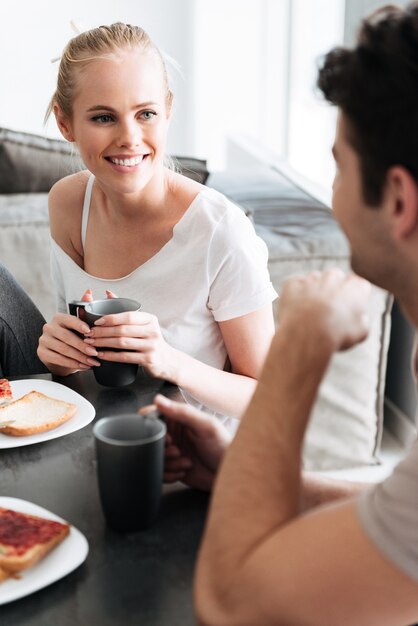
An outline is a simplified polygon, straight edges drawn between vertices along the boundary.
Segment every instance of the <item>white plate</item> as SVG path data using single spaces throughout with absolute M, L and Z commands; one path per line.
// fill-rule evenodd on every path
M 14 401 L 33 390 L 37 391 L 57 399 L 75 404 L 77 408 L 75 415 L 67 421 L 54 429 L 37 434 L 19 437 L 6 435 L 0 432 L 0 449 L 18 447 L 42 442 L 69 434 L 82 428 L 91 422 L 94 418 L 95 414 L 95 410 L 92 404 L 75 391 L 59 383 L 47 380 L 39 379 L 23 379 L 25 380 L 10 381 Z
M 21 573 L 19 579 L 6 579 L 0 586 L 0 605 L 10 602 L 30 594 L 62 578 L 78 567 L 86 559 L 88 552 L 88 543 L 85 537 L 75 527 L 71 526 L 69 535 L 37 564 Z M 0 497 L 0 506 L 20 512 L 39 516 L 66 524 L 66 521 L 40 506 L 27 501 L 10 497 Z

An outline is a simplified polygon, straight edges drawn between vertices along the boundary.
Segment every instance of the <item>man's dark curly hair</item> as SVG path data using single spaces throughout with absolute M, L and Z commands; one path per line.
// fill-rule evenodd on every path
M 327 54 L 319 71 L 318 86 L 328 101 L 339 107 L 348 123 L 347 139 L 358 154 L 360 164 L 364 201 L 374 207 L 381 203 L 387 171 L 391 166 L 398 165 L 404 166 L 418 183 L 418 1 L 413 1 L 404 10 L 392 5 L 381 8 L 362 22 L 358 35 L 356 48 L 350 49 L 337 47 Z

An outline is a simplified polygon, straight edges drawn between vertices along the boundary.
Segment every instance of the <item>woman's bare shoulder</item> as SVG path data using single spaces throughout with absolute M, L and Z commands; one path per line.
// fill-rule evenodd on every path
M 170 172 L 170 176 L 171 188 L 175 196 L 180 204 L 187 208 L 199 193 L 206 189 L 205 186 L 192 179 L 185 176 L 177 172 Z
M 82 211 L 86 187 L 89 177 L 89 171 L 81 171 L 61 179 L 53 185 L 49 193 L 48 201 L 51 236 L 67 253 L 71 254 L 72 248 L 80 253 L 80 238 Z
M 81 200 L 81 210 L 87 183 L 89 176 L 89 172 L 85 170 L 65 177 L 56 182 L 51 189 L 48 196 L 48 204 L 50 213 L 50 217 L 55 217 L 56 214 L 67 213 L 67 209 L 74 207 L 78 200 Z

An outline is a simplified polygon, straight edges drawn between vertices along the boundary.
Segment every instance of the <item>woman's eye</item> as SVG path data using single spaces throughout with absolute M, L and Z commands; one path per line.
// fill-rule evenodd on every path
M 107 123 L 113 121 L 113 117 L 107 114 L 103 114 L 103 115 L 96 116 L 91 119 L 94 121 L 102 124 Z
M 156 116 L 156 112 L 150 110 L 148 111 L 143 111 L 140 115 L 141 118 L 145 120 L 149 120 Z

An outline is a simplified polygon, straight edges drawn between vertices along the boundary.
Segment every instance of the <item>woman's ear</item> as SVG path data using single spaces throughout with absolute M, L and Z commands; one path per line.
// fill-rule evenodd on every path
M 418 184 L 407 169 L 401 166 L 394 166 L 389 169 L 387 175 L 386 191 L 388 204 L 392 226 L 392 233 L 396 239 L 403 239 L 411 235 L 414 231 L 418 231 Z
M 55 103 L 53 107 L 53 112 L 55 116 L 58 127 L 61 133 L 66 140 L 70 142 L 74 142 L 74 136 L 72 131 L 71 124 L 67 117 L 63 113 L 59 106 Z

